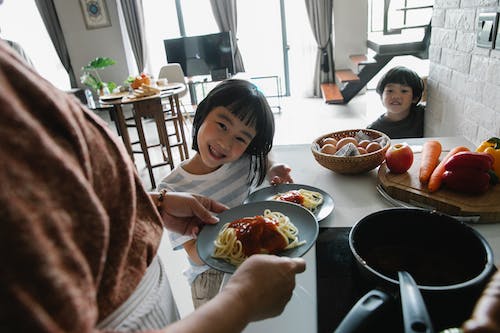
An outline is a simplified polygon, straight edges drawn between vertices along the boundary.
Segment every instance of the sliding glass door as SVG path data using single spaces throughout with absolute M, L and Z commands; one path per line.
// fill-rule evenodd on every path
M 312 85 L 312 74 L 314 66 L 316 48 L 309 25 L 305 8 L 303 1 L 267 0 L 237 0 L 238 19 L 237 32 L 238 44 L 245 68 L 245 77 L 270 77 L 271 86 L 276 91 L 274 82 L 278 80 L 282 95 L 288 95 L 292 92 L 298 95 L 304 95 L 305 86 Z M 150 73 L 156 76 L 162 65 L 166 63 L 165 51 L 163 45 L 164 39 L 215 33 L 219 31 L 211 10 L 209 0 L 143 0 L 148 43 L 150 52 Z M 265 92 L 274 95 L 277 91 Z
M 284 57 L 286 54 L 283 49 L 283 37 L 281 22 L 280 0 L 241 0 L 237 2 L 238 8 L 238 43 L 244 64 L 246 73 L 252 77 L 271 77 L 275 76 L 281 82 L 281 86 L 285 86 L 287 73 L 285 73 Z M 267 91 L 266 95 L 274 95 L 278 92 L 273 92 Z

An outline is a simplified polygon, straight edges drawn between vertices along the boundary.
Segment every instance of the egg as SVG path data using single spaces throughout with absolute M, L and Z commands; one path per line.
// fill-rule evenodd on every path
M 334 138 L 330 137 L 327 137 L 322 140 L 322 146 L 326 144 L 333 144 L 331 145 L 336 146 L 338 141 Z
M 366 147 L 372 142 L 369 140 L 361 140 L 358 145 L 359 146 L 360 146 L 366 149 Z
M 338 141 L 336 146 L 337 150 L 341 149 L 343 146 L 349 143 L 353 143 L 356 147 L 358 145 L 358 141 L 353 137 L 344 137 Z
M 334 145 L 330 144 L 324 144 L 320 151 L 323 153 L 328 154 L 334 155 L 337 151 L 337 149 Z
M 366 149 L 368 153 L 371 153 L 380 150 L 382 148 L 380 144 L 376 142 L 371 142 L 371 143 L 367 145 Z
M 367 154 L 367 150 L 361 146 L 358 146 L 357 148 L 360 155 Z

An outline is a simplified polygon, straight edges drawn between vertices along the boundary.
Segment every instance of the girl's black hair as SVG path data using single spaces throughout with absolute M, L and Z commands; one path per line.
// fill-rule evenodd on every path
M 245 152 L 251 159 L 251 163 L 249 173 L 249 183 L 253 182 L 257 176 L 257 185 L 259 185 L 264 181 L 268 167 L 267 156 L 272 147 L 275 128 L 274 119 L 271 109 L 263 93 L 259 91 L 257 87 L 249 81 L 238 79 L 229 79 L 222 82 L 209 92 L 207 96 L 199 103 L 193 120 L 192 139 L 192 147 L 195 151 L 199 152 L 197 141 L 198 132 L 200 127 L 209 113 L 215 108 L 221 106 L 226 108 L 248 126 L 253 126 L 256 130 L 256 135 L 250 143 Z
M 424 85 L 423 81 L 417 73 L 410 69 L 406 67 L 402 66 L 398 66 L 389 70 L 382 78 L 379 82 L 376 88 L 376 91 L 381 97 L 386 85 L 390 83 L 394 83 L 406 85 L 411 87 L 413 91 L 413 99 L 412 104 L 415 105 L 420 101 L 424 89 Z

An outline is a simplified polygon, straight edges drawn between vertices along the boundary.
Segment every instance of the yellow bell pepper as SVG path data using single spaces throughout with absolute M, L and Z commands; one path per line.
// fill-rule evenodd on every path
M 495 137 L 492 137 L 486 141 L 482 142 L 480 146 L 475 150 L 478 152 L 483 152 L 487 153 L 493 157 L 494 159 L 493 169 L 495 173 L 499 178 L 500 176 L 500 139 Z

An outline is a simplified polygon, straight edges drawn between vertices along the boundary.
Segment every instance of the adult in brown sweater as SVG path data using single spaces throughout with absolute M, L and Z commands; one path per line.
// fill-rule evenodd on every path
M 196 232 L 200 223 L 213 223 L 217 221 L 209 211 L 220 212 L 225 207 L 207 198 L 185 194 L 167 193 L 157 208 L 158 195 L 146 192 L 121 141 L 107 129 L 107 125 L 72 97 L 55 88 L 26 65 L 5 42 L 0 41 L 0 332 L 99 332 L 98 324 L 123 304 L 134 292 L 156 255 L 164 227 L 180 232 Z M 222 292 L 209 303 L 185 318 L 154 332 L 238 332 L 249 322 L 280 314 L 290 297 L 295 283 L 295 275 L 305 269 L 305 260 L 259 255 L 250 258 L 239 268 Z

